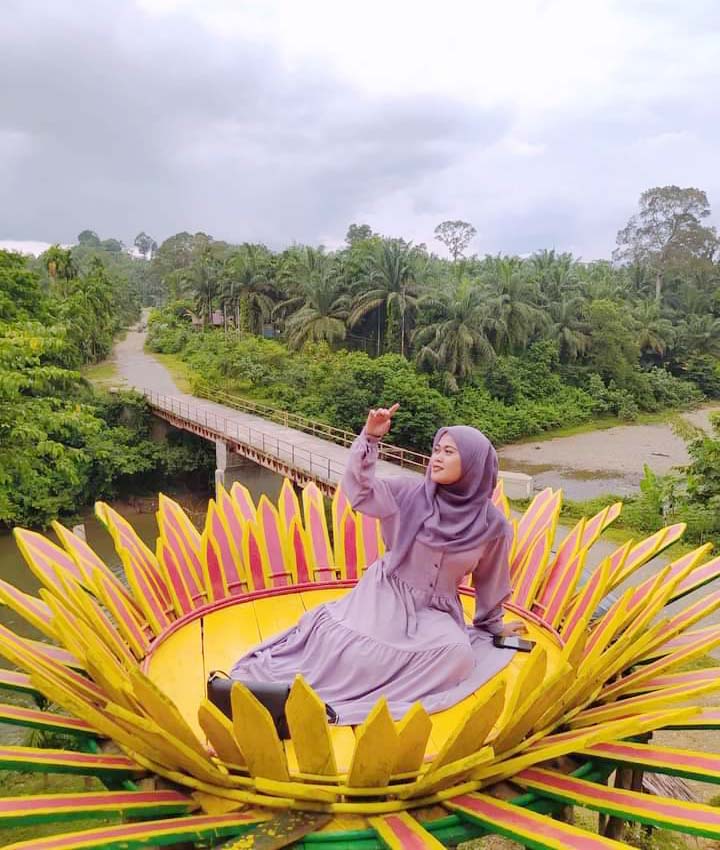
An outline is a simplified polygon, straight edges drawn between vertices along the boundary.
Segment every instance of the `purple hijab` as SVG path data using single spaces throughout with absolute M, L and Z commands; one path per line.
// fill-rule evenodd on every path
M 453 485 L 439 485 L 431 480 L 431 470 L 428 464 L 424 481 L 406 492 L 397 501 L 402 518 L 390 553 L 389 573 L 394 571 L 403 561 L 416 540 L 430 547 L 451 552 L 468 551 L 507 534 L 509 526 L 503 514 L 493 505 L 491 498 L 497 482 L 498 462 L 495 449 L 485 435 L 475 428 L 460 425 L 441 428 L 434 437 L 433 449 L 443 435 L 449 434 L 457 445 L 461 461 L 461 478 Z

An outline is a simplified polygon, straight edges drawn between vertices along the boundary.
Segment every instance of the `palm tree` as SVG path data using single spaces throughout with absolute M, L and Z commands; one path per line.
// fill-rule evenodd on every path
M 189 286 L 193 293 L 196 309 L 202 321 L 203 330 L 205 330 L 212 317 L 214 301 L 219 292 L 220 263 L 212 254 L 209 248 L 204 248 L 193 261 L 191 265 L 184 274 L 185 281 Z
M 637 341 L 642 354 L 646 354 L 656 359 L 662 359 L 668 349 L 673 343 L 675 334 L 671 320 L 661 317 L 659 305 L 654 301 L 643 301 L 636 305 L 633 311 L 633 316 L 635 320 L 637 333 Z
M 280 269 L 279 282 L 289 294 L 302 295 L 305 286 L 309 284 L 315 279 L 326 274 L 329 264 L 333 262 L 333 258 L 327 254 L 322 246 L 315 248 L 310 246 L 302 245 L 292 247 L 288 250 Z
M 561 300 L 577 289 L 578 279 L 577 264 L 571 253 L 557 254 L 554 249 L 547 250 L 536 252 L 530 259 L 529 265 L 533 282 L 538 284 L 540 291 L 545 299 L 549 301 Z
M 43 258 L 49 276 L 53 284 L 57 285 L 61 297 L 65 298 L 68 294 L 68 283 L 77 276 L 77 268 L 73 259 L 71 249 L 63 249 L 58 244 L 54 244 L 44 253 Z
M 684 316 L 695 314 L 700 315 L 711 311 L 711 297 L 709 291 L 704 291 L 693 283 L 683 280 L 676 289 L 668 290 L 666 298 L 666 305 Z
M 226 261 L 223 271 L 223 300 L 234 316 L 236 329 L 245 333 L 257 333 L 263 324 L 271 315 L 274 305 L 275 288 L 269 274 L 269 264 L 266 250 L 260 246 L 246 244 Z
M 548 336 L 557 341 L 560 359 L 565 362 L 576 359 L 586 352 L 590 344 L 590 337 L 585 331 L 585 326 L 582 320 L 583 299 L 578 296 L 568 298 L 563 298 L 559 301 L 551 302 L 547 308 L 552 323 L 548 329 Z
M 678 330 L 678 337 L 686 349 L 693 353 L 706 354 L 720 358 L 720 319 L 711 315 L 693 316 L 688 317 L 687 321 L 682 322 Z
M 418 297 L 416 285 L 420 272 L 418 258 L 413 254 L 411 245 L 400 240 L 384 240 L 368 258 L 360 284 L 366 288 L 355 299 L 349 318 L 349 324 L 354 327 L 370 314 L 377 314 L 377 353 L 380 354 L 382 343 L 382 328 L 395 325 L 399 326 L 399 347 L 401 356 L 405 356 L 406 347 L 416 312 Z
M 333 281 L 339 281 L 339 269 L 334 258 L 326 254 L 323 247 L 315 248 L 308 246 L 291 246 L 280 266 L 278 278 L 287 297 L 273 308 L 273 315 L 285 320 L 305 305 L 308 299 L 308 293 L 321 286 L 324 281 L 332 277 Z
M 496 352 L 526 349 L 534 333 L 547 325 L 547 315 L 538 307 L 538 297 L 534 286 L 522 276 L 521 263 L 517 258 L 498 258 L 493 259 L 490 268 L 490 278 L 485 286 L 487 307 L 486 318 L 486 332 Z
M 628 286 L 623 281 L 623 275 L 628 273 L 625 271 L 619 272 L 614 269 L 611 263 L 604 261 L 598 261 L 587 266 L 581 267 L 581 277 L 579 283 L 580 292 L 588 301 L 601 300 L 622 300 L 628 297 Z
M 484 330 L 484 309 L 481 291 L 464 280 L 452 294 L 442 294 L 437 298 L 425 297 L 421 303 L 430 307 L 438 314 L 437 320 L 415 331 L 412 341 L 419 346 L 416 356 L 417 365 L 429 365 L 439 369 L 444 373 L 446 385 L 455 392 L 458 388 L 458 382 L 468 378 L 478 364 L 493 362 L 495 354 Z
M 334 277 L 329 266 L 322 272 L 315 274 L 304 286 L 304 298 L 302 306 L 287 320 L 286 329 L 289 348 L 300 349 L 306 341 L 326 342 L 330 344 L 345 339 L 346 333 L 346 320 L 349 312 L 350 298 L 342 291 L 342 287 Z M 285 302 L 276 309 L 286 308 L 290 302 Z M 299 299 L 291 299 L 293 303 Z

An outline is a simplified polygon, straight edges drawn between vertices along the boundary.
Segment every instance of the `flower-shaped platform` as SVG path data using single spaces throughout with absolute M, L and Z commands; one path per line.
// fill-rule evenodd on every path
M 720 605 L 720 592 L 707 593 L 667 614 L 664 608 L 720 577 L 720 559 L 709 559 L 709 545 L 685 554 L 639 584 L 630 584 L 637 570 L 681 537 L 683 526 L 670 526 L 639 542 L 623 544 L 594 564 L 593 546 L 622 509 L 618 503 L 579 523 L 563 537 L 556 534 L 561 493 L 543 490 L 517 522 L 511 560 L 513 595 L 507 616 L 524 620 L 536 645 L 531 654 L 517 653 L 509 666 L 458 706 L 430 716 L 418 703 L 398 722 L 381 699 L 360 727 L 328 726 L 322 701 L 299 676 L 286 706 L 291 739 L 280 741 L 269 714 L 243 686 L 234 686 L 232 721 L 205 699 L 204 684 L 210 669 L 227 669 L 244 650 L 294 623 L 309 608 L 347 592 L 383 549 L 377 521 L 353 511 L 340 491 L 334 497 L 329 521 L 319 489 L 309 484 L 300 499 L 287 481 L 275 506 L 263 497 L 256 506 L 240 484 L 212 501 L 201 533 L 174 501 L 161 496 L 156 550 L 151 552 L 117 511 L 99 502 L 95 510 L 113 538 L 125 575 L 115 575 L 80 538 L 56 523 L 60 547 L 38 533 L 16 529 L 18 545 L 43 587 L 35 598 L 0 580 L 0 598 L 45 635 L 48 641 L 31 641 L 0 627 L 0 652 L 19 670 L 0 672 L 0 686 L 42 696 L 58 710 L 0 705 L 1 721 L 64 732 L 82 742 L 79 751 L 0 747 L 0 767 L 100 776 L 108 792 L 0 799 L 0 824 L 67 819 L 63 835 L 11 845 L 30 848 L 135 848 L 185 842 L 244 847 L 263 846 L 437 848 L 493 831 L 534 847 L 618 847 L 619 843 L 555 820 L 549 814 L 560 805 L 578 803 L 606 814 L 720 838 L 720 811 L 601 785 L 616 764 L 720 781 L 720 757 L 651 746 L 647 734 L 662 728 L 718 729 L 720 710 L 687 706 L 693 698 L 720 688 L 716 670 L 676 671 L 720 644 L 720 627 L 696 625 Z M 128 823 L 72 833 L 72 817 L 122 812 Z M 510 517 L 509 505 L 499 487 L 494 501 Z M 469 590 L 460 592 L 468 616 L 473 598 Z

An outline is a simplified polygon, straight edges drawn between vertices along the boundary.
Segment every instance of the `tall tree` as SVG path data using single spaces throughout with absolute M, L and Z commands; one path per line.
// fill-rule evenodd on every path
M 458 389 L 458 382 L 468 378 L 478 364 L 492 362 L 495 355 L 484 329 L 484 308 L 481 291 L 464 280 L 451 294 L 442 293 L 437 299 L 427 297 L 423 299 L 423 304 L 431 308 L 437 318 L 432 322 L 416 330 L 412 340 L 419 346 L 416 356 L 416 362 L 421 365 L 430 365 L 444 373 L 445 384 L 454 391 Z
M 675 333 L 671 320 L 661 316 L 659 306 L 655 302 L 644 300 L 635 307 L 633 314 L 636 324 L 637 341 L 641 354 L 652 360 L 661 360 L 674 341 Z
M 291 348 L 298 349 L 308 340 L 332 343 L 345 339 L 347 329 L 346 320 L 349 313 L 350 300 L 347 294 L 343 292 L 340 282 L 335 279 L 329 264 L 322 272 L 314 276 L 304 283 L 303 288 L 304 293 L 302 306 L 291 316 L 286 325 L 288 343 Z
M 149 283 L 154 289 L 159 299 L 183 297 L 183 289 L 190 276 L 187 271 L 195 259 L 212 240 L 203 234 L 191 234 L 187 232 L 180 232 L 168 238 L 154 251 L 148 274 Z
M 598 372 L 605 381 L 614 380 L 622 386 L 637 362 L 639 355 L 639 348 L 632 319 L 624 305 L 613 301 L 600 299 L 593 302 L 588 306 L 588 326 L 590 342 L 586 358 L 592 370 Z
M 186 280 L 193 292 L 196 307 L 201 319 L 204 330 L 212 319 L 214 300 L 219 293 L 220 263 L 207 246 L 193 261 L 186 273 Z
M 578 295 L 551 302 L 547 307 L 551 322 L 548 331 L 548 337 L 557 341 L 560 360 L 564 362 L 575 360 L 586 351 L 590 343 L 590 339 L 586 331 L 586 325 L 582 317 L 584 302 Z
M 322 246 L 315 248 L 305 245 L 295 245 L 287 250 L 282 260 L 278 278 L 280 283 L 288 295 L 302 297 L 304 292 L 304 287 L 311 284 L 314 279 L 324 276 L 328 273 L 331 258 Z
M 79 244 L 91 247 L 100 247 L 100 240 L 96 232 L 86 229 L 79 234 L 77 238 Z
M 355 300 L 349 319 L 350 326 L 358 324 L 367 316 L 374 313 L 377 317 L 377 352 L 382 351 L 382 326 L 396 325 L 399 333 L 399 352 L 404 357 L 416 310 L 418 297 L 416 285 L 419 274 L 418 258 L 413 252 L 411 245 L 400 240 L 385 240 L 369 255 L 360 284 L 362 288 Z
M 371 238 L 375 235 L 369 225 L 365 224 L 356 224 L 354 223 L 349 225 L 345 239 L 347 245 L 351 247 L 357 243 Z
M 498 258 L 490 259 L 490 273 L 485 287 L 487 300 L 486 329 L 496 352 L 500 353 L 515 350 L 524 350 L 529 344 L 534 333 L 546 327 L 548 320 L 547 314 L 538 306 L 538 296 L 535 285 L 527 280 L 523 274 L 522 262 L 517 258 Z
M 116 325 L 116 319 L 113 300 L 112 283 L 101 260 L 96 256 L 91 262 L 88 273 L 72 281 L 70 295 L 61 303 L 60 313 L 68 330 L 68 339 L 79 351 L 83 362 L 96 362 L 109 354 Z
M 113 253 L 121 253 L 124 249 L 124 245 L 122 241 L 114 238 L 110 238 L 101 241 L 99 247 L 103 250 Z
M 444 244 L 448 249 L 455 263 L 459 257 L 464 256 L 464 252 L 477 233 L 476 229 L 470 223 L 459 220 L 448 220 L 439 224 L 434 231 L 436 239 Z
M 717 235 L 714 227 L 702 225 L 702 221 L 710 215 L 710 206 L 705 192 L 695 188 L 682 188 L 672 185 L 647 189 L 640 197 L 640 210 L 617 235 L 617 248 L 612 255 L 616 261 L 649 266 L 653 272 L 655 280 L 655 300 L 661 302 L 664 278 L 672 265 L 682 265 L 696 258 L 712 259 L 718 245 Z
M 530 259 L 531 277 L 537 283 L 544 300 L 551 302 L 568 298 L 577 288 L 578 280 L 577 265 L 571 253 L 558 253 L 553 249 L 534 253 Z
M 27 259 L 22 254 L 0 250 L 0 323 L 16 321 L 24 321 L 32 318 L 46 320 L 45 311 L 48 305 L 48 301 L 36 273 L 30 270 Z
M 133 244 L 145 259 L 151 259 L 155 251 L 157 251 L 157 243 L 147 234 L 143 231 L 136 236 Z
M 582 268 L 582 273 L 579 277 L 578 284 L 579 293 L 588 301 L 601 300 L 621 300 L 628 297 L 628 285 L 622 278 L 627 275 L 627 271 L 635 273 L 641 271 L 640 267 L 634 266 L 627 270 L 619 270 L 613 267 L 612 262 L 600 260 Z
M 68 293 L 69 282 L 77 276 L 77 268 L 72 256 L 71 250 L 61 248 L 58 244 L 54 244 L 44 252 L 41 259 L 47 270 L 49 276 L 52 282 L 57 288 L 61 297 L 66 297 Z
M 679 347 L 691 352 L 711 355 L 716 358 L 720 356 L 720 319 L 710 315 L 693 315 L 681 323 L 678 329 Z
M 256 333 L 260 331 L 262 323 L 270 317 L 274 304 L 275 289 L 271 278 L 270 259 L 269 252 L 261 245 L 246 244 L 229 256 L 224 265 L 222 294 L 225 312 L 229 309 L 234 316 L 236 330 L 245 333 Z

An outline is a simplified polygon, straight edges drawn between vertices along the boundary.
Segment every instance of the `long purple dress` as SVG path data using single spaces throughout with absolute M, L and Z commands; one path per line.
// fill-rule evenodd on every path
M 360 724 L 381 696 L 387 697 L 393 718 L 398 719 L 418 700 L 430 713 L 443 710 L 461 701 L 511 662 L 513 652 L 493 647 L 492 638 L 502 627 L 502 604 L 509 592 L 509 536 L 503 535 L 486 544 L 466 552 L 450 553 L 415 541 L 400 566 L 388 575 L 388 553 L 370 566 L 356 586 L 341 599 L 318 606 L 304 614 L 296 625 L 270 638 L 236 661 L 230 676 L 242 680 L 292 682 L 298 672 L 337 713 L 342 724 Z M 362 432 L 353 444 L 342 486 L 354 509 L 381 519 L 383 536 L 390 551 L 401 519 L 395 499 L 417 484 L 410 478 L 379 479 L 375 475 L 378 441 Z M 472 626 L 466 626 L 457 589 L 464 576 L 471 572 L 475 591 L 475 614 Z

